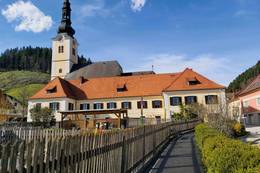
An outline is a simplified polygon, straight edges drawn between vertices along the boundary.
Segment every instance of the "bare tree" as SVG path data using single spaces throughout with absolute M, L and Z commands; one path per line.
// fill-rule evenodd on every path
M 29 91 L 25 88 L 24 88 L 20 90 L 18 94 L 18 98 L 19 97 L 22 108 L 22 115 L 24 118 L 27 114 L 28 100 L 30 96 Z

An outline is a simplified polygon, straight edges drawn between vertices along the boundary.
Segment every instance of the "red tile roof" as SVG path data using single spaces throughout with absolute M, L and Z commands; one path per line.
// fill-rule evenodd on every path
M 192 90 L 211 89 L 224 89 L 225 87 L 216 83 L 197 73 L 191 69 L 187 68 L 174 80 L 173 81 L 164 91 L 175 91 Z M 193 85 L 189 85 L 189 82 L 191 80 L 193 81 L 196 80 L 200 83 L 199 84 Z
M 101 78 L 96 78 L 86 79 L 82 84 L 80 79 L 76 80 L 71 80 L 67 81 L 61 78 L 57 78 L 51 81 L 41 90 L 33 96 L 32 95 L 31 99 L 40 99 L 57 98 L 66 97 L 75 99 L 79 100 L 94 99 L 117 98 L 122 97 L 130 97 L 153 96 L 161 96 L 163 91 L 176 91 L 183 90 L 206 89 L 222 89 L 225 87 L 215 83 L 193 71 L 191 69 L 187 69 L 180 73 L 156 74 L 143 75 L 127 76 L 107 77 Z M 187 79 L 194 78 L 200 81 L 201 84 L 196 85 L 192 86 L 188 85 Z M 56 93 L 47 93 L 46 89 L 54 86 L 58 87 Z M 121 92 L 117 90 L 118 87 L 126 86 L 125 90 Z
M 246 88 L 241 91 L 238 95 L 239 96 L 241 96 L 252 92 L 256 91 L 260 89 L 260 75 L 258 75 L 252 82 L 248 84 Z

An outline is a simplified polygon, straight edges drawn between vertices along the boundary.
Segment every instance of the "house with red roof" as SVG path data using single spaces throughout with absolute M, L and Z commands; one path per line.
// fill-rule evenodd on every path
M 234 98 L 229 104 L 229 105 L 231 112 L 231 116 L 236 118 L 244 122 L 245 124 L 250 125 L 260 125 L 260 75 L 259 75 L 250 83 L 240 92 L 236 94 Z
M 187 68 L 182 72 L 178 73 L 158 74 L 152 74 L 125 76 L 103 77 L 85 79 L 87 78 L 81 78 L 72 80 L 68 80 L 58 77 L 49 82 L 46 86 L 29 99 L 29 106 L 28 110 L 32 109 L 34 106 L 49 107 L 55 111 L 56 120 L 61 121 L 62 116 L 60 112 L 67 111 L 90 110 L 102 110 L 127 109 L 129 118 L 139 118 L 143 116 L 150 119 L 158 118 L 164 120 L 170 120 L 173 114 L 180 111 L 179 109 L 179 105 L 183 104 L 187 105 L 195 103 L 199 103 L 205 105 L 217 105 L 225 100 L 225 87 L 216 83 L 197 73 L 191 69 Z M 117 118 L 112 115 L 103 115 L 105 116 L 98 119 Z M 30 121 L 30 112 L 28 118 Z
M 127 113 L 127 118 L 136 118 L 145 117 L 150 119 L 169 120 L 174 113 L 179 111 L 179 105 L 184 104 L 186 105 L 195 103 L 199 103 L 205 105 L 219 105 L 225 98 L 225 87 L 214 82 L 188 68 L 181 72 L 162 74 L 157 74 L 153 71 L 124 73 L 122 68 L 117 61 L 98 62 L 88 66 L 78 68 L 78 61 L 77 57 L 78 43 L 74 36 L 75 32 L 71 25 L 71 10 L 69 1 L 64 1 L 61 24 L 59 26 L 57 35 L 52 42 L 52 62 L 51 81 L 41 90 L 29 99 L 28 110 L 28 121 L 33 121 L 29 111 L 35 106 L 42 107 L 48 107 L 52 109 L 55 115 L 56 121 L 60 121 L 72 119 L 85 122 L 93 120 L 97 123 L 99 122 L 117 119 L 120 113 Z M 94 117 L 89 115 L 94 113 Z M 75 117 L 71 117 L 74 113 Z

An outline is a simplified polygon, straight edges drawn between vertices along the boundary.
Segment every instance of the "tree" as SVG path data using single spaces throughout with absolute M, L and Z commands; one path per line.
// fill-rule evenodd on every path
M 51 109 L 46 107 L 42 108 L 38 106 L 34 106 L 30 111 L 32 120 L 34 121 L 32 122 L 40 122 L 49 123 L 55 121 L 54 115 L 52 110 Z
M 24 88 L 20 90 L 18 94 L 19 99 L 20 97 L 20 101 L 22 108 L 22 115 L 24 118 L 27 113 L 28 101 L 30 95 L 29 91 L 25 88 Z
M 33 48 L 30 46 L 28 47 L 16 48 L 12 49 L 8 49 L 3 52 L 0 56 L 0 71 L 20 70 L 31 71 L 47 73 L 49 74 L 51 71 L 51 65 L 52 59 L 51 61 L 52 55 L 52 49 L 50 48 L 45 48 L 37 47 Z M 89 57 L 87 60 L 82 54 L 81 56 L 79 56 L 78 66 L 81 67 L 91 64 L 92 62 Z
M 191 119 L 196 118 L 199 116 L 202 116 L 205 112 L 205 107 L 201 104 L 196 103 L 188 105 L 180 104 L 179 107 L 180 112 L 178 113 L 174 113 L 173 115 L 173 119 L 178 120 L 187 120 Z

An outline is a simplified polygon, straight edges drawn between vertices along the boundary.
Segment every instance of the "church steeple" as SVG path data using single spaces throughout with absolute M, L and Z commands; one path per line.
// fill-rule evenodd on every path
M 59 77 L 63 78 L 68 74 L 71 72 L 73 65 L 79 64 L 78 63 L 78 43 L 76 39 L 75 37 L 74 39 L 75 30 L 72 28 L 71 23 L 72 25 L 71 18 L 71 9 L 69 0 L 64 0 L 63 5 L 62 12 L 62 16 L 61 23 L 58 29 L 58 33 L 56 37 L 53 38 L 52 43 L 52 62 L 51 79 L 54 79 L 55 77 Z
M 61 23 L 58 29 L 58 34 L 65 33 L 66 33 L 70 36 L 73 37 L 74 33 L 75 35 L 75 30 L 72 28 L 71 23 L 72 25 L 71 18 L 71 9 L 69 0 L 64 0 L 63 4 L 62 13 L 62 18 Z

